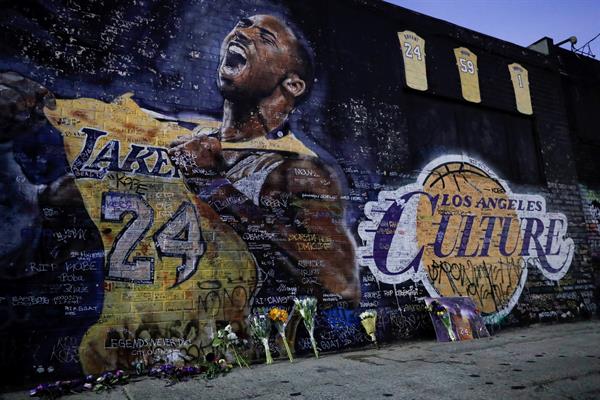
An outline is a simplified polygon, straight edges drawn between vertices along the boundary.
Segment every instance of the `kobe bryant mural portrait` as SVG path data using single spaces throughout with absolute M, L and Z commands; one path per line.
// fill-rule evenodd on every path
M 183 174 L 187 187 L 199 198 L 220 214 L 222 219 L 244 239 L 261 272 L 271 271 L 273 282 L 292 284 L 286 292 L 290 295 L 313 295 L 324 301 L 332 295 L 357 305 L 360 296 L 353 242 L 343 225 L 344 215 L 339 177 L 290 131 L 288 116 L 309 93 L 313 79 L 313 66 L 310 50 L 302 39 L 277 17 L 264 14 L 242 19 L 225 38 L 221 47 L 217 83 L 224 98 L 222 126 L 211 131 L 175 142 L 169 152 L 170 158 Z M 263 293 L 271 295 L 266 280 Z
M 67 308 L 71 316 L 87 313 L 98 317 L 80 337 L 71 341 L 86 374 L 127 367 L 137 362 L 193 361 L 202 357 L 218 327 L 228 323 L 244 336 L 247 314 L 258 308 L 282 307 L 292 310 L 294 297 L 316 296 L 321 310 L 354 309 L 361 299 L 354 240 L 346 229 L 341 180 L 332 166 L 325 163 L 291 131 L 289 116 L 309 94 L 314 78 L 313 52 L 298 30 L 292 30 L 281 18 L 270 15 L 257 15 L 240 19 L 222 41 L 216 83 L 224 101 L 221 121 L 197 114 L 192 118 L 178 118 L 141 107 L 128 92 L 109 103 L 93 98 L 53 99 L 46 89 L 16 74 L 6 72 L 2 77 L 18 92 L 36 91 L 25 104 L 38 111 L 45 94 L 44 116 L 62 136 L 69 173 L 51 185 L 53 198 L 76 198 L 79 209 L 86 209 L 95 237 L 70 251 L 64 265 L 86 265 L 103 284 L 84 290 L 101 292 L 103 297 L 80 300 Z M 63 281 L 78 282 L 80 275 L 65 275 Z
M 521 54 L 531 71 L 531 88 L 526 69 L 507 57 L 519 53 L 483 48 L 471 31 L 457 37 L 454 28 L 381 2 L 357 0 L 253 0 L 54 2 L 11 2 L 0 16 L 0 48 L 0 296 L 0 375 L 11 381 L 48 381 L 121 369 L 203 363 L 227 325 L 247 345 L 247 356 L 261 358 L 261 348 L 252 347 L 250 322 L 255 314 L 288 315 L 283 326 L 291 348 L 299 354 L 346 349 L 363 346 L 375 338 L 363 328 L 361 317 L 376 315 L 374 336 L 381 342 L 431 335 L 433 327 L 424 298 L 463 297 L 486 324 L 507 324 L 566 313 L 570 306 L 590 303 L 592 291 L 580 233 L 578 201 L 564 200 L 578 197 L 574 182 L 551 169 L 571 171 L 571 154 L 554 166 L 545 162 L 545 144 L 537 142 L 537 127 L 551 126 L 538 105 L 535 118 L 515 108 L 507 64 L 515 90 L 524 99 L 539 97 L 535 83 L 553 76 L 536 55 Z M 495 79 L 482 79 L 480 94 L 477 68 L 462 72 L 460 58 L 468 44 L 479 52 L 481 71 L 505 71 Z M 303 323 L 296 301 L 310 297 L 317 307 L 313 325 Z M 478 94 L 479 103 L 463 97 L 462 79 Z M 273 349 L 284 344 L 272 329 Z M 360 21 L 369 35 L 350 21 Z

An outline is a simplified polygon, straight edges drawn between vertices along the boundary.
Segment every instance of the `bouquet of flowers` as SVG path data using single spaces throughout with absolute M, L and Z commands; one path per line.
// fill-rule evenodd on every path
M 216 347 L 223 356 L 229 351 L 231 351 L 237 364 L 241 369 L 244 365 L 249 368 L 247 361 L 242 357 L 238 351 L 237 347 L 240 341 L 236 333 L 232 329 L 231 325 L 229 323 L 226 327 L 217 331 L 217 337 L 213 338 L 212 343 L 212 347 Z
M 277 308 L 275 307 L 270 310 L 268 314 L 269 319 L 274 323 L 281 338 L 285 347 L 290 362 L 293 362 L 293 358 L 285 333 L 285 328 L 287 324 L 288 320 L 288 312 L 284 309 Z
M 314 322 L 317 311 L 317 302 L 316 298 L 312 297 L 305 297 L 307 298 L 299 299 L 295 298 L 294 300 L 295 306 L 300 313 L 303 319 L 304 324 L 309 334 L 311 343 L 315 354 L 316 358 L 319 358 L 319 355 L 314 336 Z
M 432 301 L 428 310 L 438 317 L 444 326 L 447 331 L 449 337 L 452 342 L 457 340 L 456 336 L 453 331 L 451 318 L 449 313 L 447 309 L 443 305 L 436 301 Z
M 272 364 L 273 360 L 270 351 L 268 339 L 269 339 L 270 329 L 271 328 L 270 321 L 265 314 L 259 313 L 258 314 L 254 314 L 249 317 L 249 326 L 251 333 L 254 338 L 262 343 L 265 351 L 266 359 L 266 364 Z
M 377 310 L 367 310 L 359 315 L 362 325 L 366 332 L 370 337 L 374 344 L 378 347 L 377 340 L 375 332 L 376 332 L 376 328 Z

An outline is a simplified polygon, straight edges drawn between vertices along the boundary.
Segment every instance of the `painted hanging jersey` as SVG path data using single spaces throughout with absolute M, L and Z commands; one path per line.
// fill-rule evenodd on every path
M 404 64 L 405 76 L 407 86 L 417 90 L 426 91 L 428 88 L 426 68 L 425 40 L 413 32 L 408 30 L 406 31 L 398 32 L 397 34 L 402 50 Z
M 524 114 L 529 115 L 533 114 L 529 84 L 528 71 L 518 63 L 511 63 L 508 67 L 515 95 L 515 100 L 518 111 Z
M 455 57 L 461 84 L 461 91 L 464 99 L 471 102 L 480 103 L 481 99 L 478 76 L 477 55 L 476 55 L 468 49 L 464 47 L 454 48 Z

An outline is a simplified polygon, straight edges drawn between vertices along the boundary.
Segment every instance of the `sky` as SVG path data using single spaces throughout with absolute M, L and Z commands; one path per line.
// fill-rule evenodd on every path
M 388 2 L 498 38 L 526 47 L 544 36 L 552 37 L 556 43 L 571 36 L 576 36 L 579 42 L 574 46 L 579 47 L 600 33 L 600 0 L 385 0 Z M 600 36 L 591 45 L 592 52 L 596 55 L 596 59 L 600 61 Z M 568 43 L 560 47 L 571 48 Z

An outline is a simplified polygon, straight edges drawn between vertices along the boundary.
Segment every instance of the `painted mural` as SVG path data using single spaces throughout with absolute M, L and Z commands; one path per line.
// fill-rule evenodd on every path
M 249 304 L 290 308 L 294 297 L 313 294 L 325 303 L 341 300 L 356 304 L 360 296 L 353 244 L 344 226 L 334 222 L 343 218 L 338 179 L 286 126 L 286 120 L 296 101 L 307 91 L 312 72 L 308 53 L 285 24 L 274 16 L 259 15 L 241 19 L 223 41 L 217 82 L 225 99 L 224 121 L 201 123 L 191 131 L 176 124 L 159 122 L 140 109 L 128 95 L 108 104 L 91 99 L 57 100 L 55 107 L 44 109 L 49 122 L 63 134 L 67 157 L 88 213 L 99 231 L 104 245 L 106 281 L 111 282 L 100 319 L 84 336 L 79 351 L 84 371 L 98 373 L 106 369 L 126 368 L 141 354 L 152 354 L 161 339 L 175 329 L 177 339 L 161 345 L 168 351 L 183 350 L 174 357 L 197 357 L 211 343 L 207 335 L 216 331 L 216 320 L 233 322 L 238 331 L 244 331 Z M 149 301 L 128 307 L 123 295 L 146 295 Z M 162 310 L 151 303 L 159 295 L 169 299 Z M 178 325 L 174 328 L 171 314 L 175 311 Z
M 229 324 L 240 338 L 249 338 L 247 316 L 256 309 L 278 307 L 293 315 L 287 330 L 297 354 L 312 352 L 310 339 L 292 312 L 295 298 L 314 297 L 318 300 L 315 334 L 319 350 L 330 351 L 367 344 L 370 340 L 360 325 L 360 312 L 377 309 L 377 337 L 382 341 L 434 334 L 422 297 L 469 297 L 489 324 L 505 320 L 518 303 L 532 271 L 555 283 L 568 273 L 576 247 L 568 232 L 567 217 L 546 204 L 546 198 L 535 193 L 516 193 L 483 160 L 443 150 L 416 171 L 400 165 L 396 146 L 406 134 L 399 107 L 343 97 L 328 90 L 338 71 L 321 31 L 279 3 L 240 1 L 220 22 L 222 26 L 195 31 L 222 5 L 218 2 L 160 9 L 171 38 L 184 33 L 202 43 L 190 50 L 188 42 L 163 40 L 167 32 L 153 32 L 135 43 L 136 53 L 120 50 L 122 65 L 106 56 L 110 74 L 80 61 L 53 76 L 54 58 L 35 60 L 26 46 L 2 60 L 0 75 L 0 218 L 2 225 L 0 248 L 0 341 L 3 370 L 30 379 L 43 379 L 168 362 L 185 363 L 203 359 L 216 332 Z M 142 15 L 135 6 L 119 14 L 122 29 L 155 26 L 158 20 Z M 349 129 L 337 129 L 330 117 L 336 108 Z M 210 68 L 184 67 L 188 61 L 207 57 Z M 403 59 L 396 30 L 389 32 L 389 42 Z M 161 60 L 183 54 L 186 60 L 162 65 Z M 122 36 L 102 30 L 103 44 Z M 131 67 L 148 68 L 136 76 Z
M 217 329 L 228 323 L 244 336 L 250 307 L 280 307 L 291 309 L 294 297 L 316 296 L 325 312 L 352 308 L 360 302 L 360 292 L 354 242 L 345 225 L 340 182 L 335 172 L 290 131 L 288 117 L 297 102 L 307 95 L 313 80 L 313 66 L 307 46 L 279 17 L 256 14 L 239 20 L 222 42 L 216 83 L 224 99 L 222 121 L 208 117 L 164 122 L 158 114 L 140 107 L 129 92 L 108 103 L 93 98 L 54 99 L 46 88 L 15 73 L 2 74 L 16 92 L 32 91 L 24 107 L 39 113 L 36 123 L 45 124 L 40 112 L 61 136 L 70 173 L 51 186 L 57 202 L 75 197 L 81 213 L 87 214 L 87 228 L 70 228 L 55 236 L 59 243 L 81 238 L 81 248 L 70 247 L 63 263 L 55 262 L 44 267 L 32 262 L 32 272 L 64 270 L 57 280 L 64 283 L 65 296 L 6 296 L 13 306 L 63 305 L 67 316 L 95 315 L 96 319 L 83 334 L 68 341 L 70 355 L 52 356 L 36 368 L 53 372 L 55 362 L 79 363 L 85 374 L 130 367 L 141 360 L 147 365 L 160 361 L 189 362 L 203 358 Z M 17 208 L 3 212 L 4 222 L 16 230 L 2 254 L 34 256 L 30 243 L 23 239 L 24 228 L 40 217 L 36 196 L 41 190 L 34 185 L 18 185 L 15 191 L 24 193 L 28 214 Z M 66 217 L 63 209 L 48 208 L 49 218 L 58 220 Z M 6 153 L 11 172 L 23 174 L 10 152 Z M 88 306 L 85 296 L 95 291 L 102 301 Z M 101 290 L 90 288 L 91 273 L 102 283 Z M 81 226 L 82 218 L 73 217 L 73 225 Z
M 568 270 L 575 250 L 573 240 L 567 237 L 567 219 L 563 214 L 547 212 L 544 198 L 540 196 L 514 194 L 506 184 L 480 161 L 464 156 L 451 155 L 438 158 L 427 165 L 415 183 L 391 192 L 384 191 L 379 194 L 377 202 L 368 203 L 364 209 L 368 220 L 359 225 L 359 233 L 367 245 L 361 248 L 359 253 L 362 264 L 369 266 L 375 277 L 381 281 L 396 284 L 409 280 L 420 281 L 431 295 L 438 297 L 468 296 L 472 298 L 489 323 L 505 317 L 516 304 L 526 281 L 529 267 L 537 267 L 548 279 L 560 280 Z

